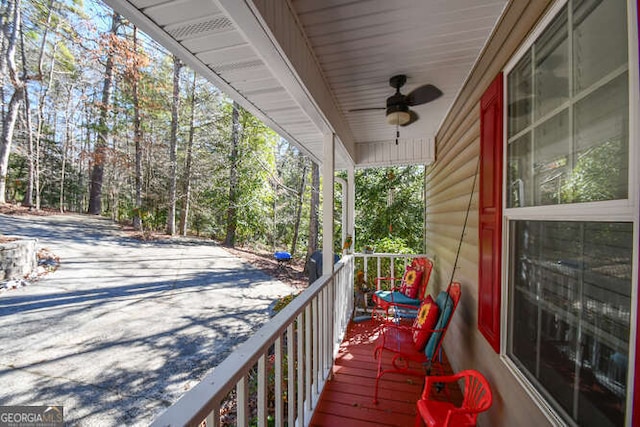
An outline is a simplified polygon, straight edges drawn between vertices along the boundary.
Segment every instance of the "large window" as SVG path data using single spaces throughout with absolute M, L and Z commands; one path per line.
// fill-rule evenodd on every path
M 626 199 L 628 194 L 629 95 L 627 49 L 626 2 L 619 0 L 575 0 L 566 5 L 509 73 L 507 82 L 508 108 L 507 208 L 622 199 Z
M 583 426 L 624 426 L 630 326 L 632 229 L 631 223 L 530 221 L 510 221 L 512 269 L 510 276 L 511 294 L 510 298 L 511 320 L 509 343 L 509 354 L 533 384 L 567 416 Z
M 630 161 L 629 130 L 630 108 L 627 15 L 626 2 L 621 0 L 569 0 L 547 21 L 544 28 L 507 71 L 506 84 L 507 115 L 505 200 L 508 238 L 508 298 L 507 353 L 516 366 L 560 416 L 581 426 L 623 426 L 626 417 L 627 375 L 629 370 L 634 218 L 632 203 L 614 203 L 628 200 L 636 189 L 630 179 Z

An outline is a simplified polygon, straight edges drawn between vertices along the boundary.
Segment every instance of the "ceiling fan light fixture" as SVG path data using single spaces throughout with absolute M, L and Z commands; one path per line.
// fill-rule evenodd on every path
M 411 116 L 409 112 L 407 107 L 403 105 L 398 105 L 387 108 L 387 112 L 386 116 L 388 124 L 393 125 L 397 125 L 402 126 L 406 124 L 411 120 Z

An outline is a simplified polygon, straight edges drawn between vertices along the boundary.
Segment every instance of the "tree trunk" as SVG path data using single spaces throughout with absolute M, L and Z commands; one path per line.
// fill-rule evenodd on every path
M 45 121 L 45 107 L 47 98 L 48 98 L 54 75 L 55 57 L 58 45 L 54 44 L 52 55 L 51 53 L 50 67 L 48 75 L 48 80 L 41 87 L 38 109 L 38 128 L 36 133 L 34 163 L 34 173 L 35 197 L 35 209 L 39 210 L 41 206 L 40 172 L 40 151 L 43 129 Z M 41 56 L 45 56 L 43 52 Z M 56 135 L 54 131 L 52 135 Z
M 142 191 L 143 183 L 142 160 L 142 132 L 140 114 L 140 104 L 139 100 L 138 75 L 134 76 L 132 85 L 133 99 L 134 118 L 133 122 L 134 130 L 135 158 L 135 194 L 133 222 L 134 229 L 138 231 L 142 231 L 142 218 L 141 214 L 142 204 Z M 134 48 L 137 52 L 138 46 L 137 31 L 137 27 L 133 26 L 133 40 Z
M 34 149 L 33 126 L 31 119 L 31 109 L 29 99 L 28 87 L 25 84 L 24 112 L 24 116 L 26 124 L 26 128 L 28 144 L 27 150 L 28 170 L 28 177 L 26 190 L 22 202 L 22 206 L 31 207 L 33 202 L 34 187 L 35 169 L 34 155 L 35 155 Z M 26 53 L 24 47 L 24 32 L 21 31 L 22 54 L 23 70 L 27 69 Z
M 231 147 L 229 167 L 229 204 L 227 212 L 227 224 L 226 235 L 224 243 L 227 246 L 232 247 L 235 245 L 237 222 L 237 200 L 238 194 L 237 189 L 238 181 L 237 174 L 239 133 L 239 106 L 234 100 L 232 115 L 232 124 Z
M 11 97 L 7 111 L 3 119 L 4 125 L 2 133 L 2 139 L 0 142 L 0 204 L 6 203 L 6 179 L 8 172 L 8 162 L 13 140 L 13 135 L 19 112 L 20 104 L 24 98 L 25 90 L 25 82 L 18 74 L 15 59 L 15 53 L 17 45 L 18 36 L 21 26 L 20 0 L 16 0 L 8 3 L 7 16 L 13 16 L 13 25 L 11 33 L 8 38 L 6 51 L 3 52 L 5 56 L 4 60 L 14 91 Z M 8 21 L 6 25 L 11 25 Z
M 80 151 L 82 153 L 88 153 L 90 150 L 92 130 L 89 125 L 92 121 L 90 103 L 86 102 L 83 106 L 83 128 L 84 132 L 81 144 Z M 78 177 L 79 181 L 78 184 L 79 188 L 85 188 L 86 181 L 84 177 L 88 177 L 92 165 L 90 156 L 78 156 Z M 88 210 L 88 204 L 87 193 L 83 190 L 80 194 L 76 211 L 83 212 Z
M 299 152 L 299 167 L 301 170 L 301 174 L 300 187 L 298 193 L 298 199 L 296 209 L 296 216 L 294 228 L 294 231 L 291 248 L 291 253 L 293 256 L 296 252 L 296 249 L 299 232 L 300 224 L 301 220 L 304 197 L 304 192 L 306 185 L 307 166 L 306 161 L 303 155 Z
M 5 127 L 2 136 L 2 144 L 0 147 L 0 204 L 6 203 L 6 199 L 5 195 L 6 191 L 6 178 L 8 170 L 8 161 L 12 142 L 13 134 L 19 111 L 20 103 L 24 97 L 24 87 L 22 88 L 16 88 L 11 98 L 5 119 Z
M 62 158 L 60 174 L 59 204 L 59 209 L 62 214 L 64 211 L 64 196 L 65 176 L 65 172 L 67 157 L 67 152 L 72 140 L 71 129 L 71 118 L 73 115 L 71 108 L 71 102 L 72 98 L 73 86 L 69 87 L 69 94 L 65 111 L 65 137 L 62 149 Z
M 114 49 L 110 48 L 107 57 L 104 76 L 102 94 L 102 99 L 100 107 L 99 128 L 93 156 L 93 168 L 91 174 L 88 214 L 101 215 L 102 207 L 102 189 L 104 170 L 104 165 L 107 153 L 108 146 L 107 141 L 109 133 L 107 126 L 108 119 L 109 105 L 112 91 L 114 71 Z M 119 28 L 121 21 L 121 16 L 115 12 L 112 17 L 111 35 L 115 37 Z
M 186 156 L 185 165 L 183 191 L 183 204 L 181 212 L 180 227 L 180 234 L 186 237 L 188 226 L 188 217 L 190 205 L 192 155 L 195 127 L 195 122 L 196 88 L 196 74 L 194 71 L 193 76 L 191 102 L 191 114 Z
M 312 162 L 312 185 L 310 205 L 309 237 L 308 255 L 312 254 L 319 249 L 318 248 L 319 217 L 318 213 L 319 207 L 319 189 L 320 185 L 319 168 L 316 163 Z
M 177 139 L 179 98 L 180 69 L 183 63 L 174 55 L 173 92 L 170 144 L 170 203 L 167 221 L 167 234 L 171 235 L 175 235 L 175 224 L 177 192 Z
M 54 68 L 58 46 L 57 42 L 53 44 L 53 50 L 50 56 L 50 67 L 48 77 L 46 84 L 41 85 L 40 97 L 38 107 L 38 128 L 36 134 L 36 138 L 32 148 L 32 161 L 33 167 L 31 176 L 33 188 L 32 192 L 35 194 L 35 209 L 39 210 L 41 206 L 40 169 L 40 154 L 43 126 L 45 120 L 44 115 L 44 111 L 46 100 L 49 96 L 50 89 L 52 85 L 54 74 Z M 48 4 L 45 31 L 40 45 L 38 61 L 38 76 L 42 77 L 44 83 L 44 77 L 43 66 L 45 59 L 45 53 L 51 28 L 55 0 L 50 0 Z
M 35 169 L 34 156 L 35 154 L 34 149 L 33 126 L 31 119 L 31 111 L 27 87 L 25 87 L 25 93 L 24 106 L 25 124 L 27 135 L 28 144 L 27 149 L 28 171 L 27 187 L 21 204 L 26 207 L 31 207 L 33 202 Z

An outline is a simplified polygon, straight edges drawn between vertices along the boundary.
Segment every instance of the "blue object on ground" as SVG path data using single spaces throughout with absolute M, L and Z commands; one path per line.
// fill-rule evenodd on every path
M 275 259 L 279 261 L 288 260 L 292 259 L 291 258 L 291 254 L 289 252 L 283 251 L 276 251 L 274 254 Z

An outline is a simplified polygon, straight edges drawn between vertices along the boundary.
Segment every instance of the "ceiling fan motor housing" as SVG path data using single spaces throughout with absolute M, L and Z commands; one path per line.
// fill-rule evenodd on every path
M 392 125 L 404 125 L 410 120 L 411 116 L 409 112 L 409 107 L 402 100 L 399 102 L 394 102 L 393 98 L 399 98 L 398 95 L 394 95 L 387 100 L 387 107 L 386 112 L 387 122 Z M 400 98 L 404 98 L 404 95 L 399 95 Z
M 390 78 L 389 84 L 396 89 L 396 92 L 386 100 L 386 114 L 387 122 L 391 125 L 404 125 L 411 120 L 411 116 L 409 112 L 409 107 L 407 103 L 406 96 L 400 93 L 400 89 L 406 82 L 406 75 L 397 75 Z

